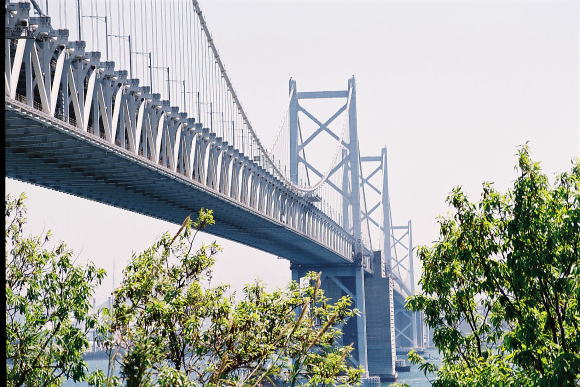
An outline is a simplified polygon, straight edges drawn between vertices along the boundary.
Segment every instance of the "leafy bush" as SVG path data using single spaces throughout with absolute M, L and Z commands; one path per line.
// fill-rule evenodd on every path
M 580 313 L 578 301 L 580 290 L 580 162 L 574 161 L 570 171 L 559 174 L 551 186 L 547 176 L 542 173 L 539 163 L 531 160 L 528 147 L 520 148 L 517 168 L 519 175 L 511 189 L 505 194 L 498 192 L 491 183 L 484 183 L 481 199 L 477 202 L 470 202 L 460 187 L 454 189 L 447 200 L 453 209 L 454 215 L 439 219 L 440 239 L 432 246 L 419 248 L 419 256 L 423 264 L 422 293 L 410 298 L 407 303 L 410 309 L 423 311 L 426 323 L 433 329 L 433 342 L 443 355 L 443 362 L 439 368 L 427 362 L 415 353 L 411 353 L 410 360 L 418 363 L 425 372 L 436 372 L 435 386 L 546 385 L 553 386 L 578 385 L 580 373 Z

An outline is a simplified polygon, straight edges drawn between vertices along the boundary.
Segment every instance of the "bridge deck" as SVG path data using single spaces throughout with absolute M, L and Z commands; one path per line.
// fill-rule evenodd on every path
M 16 179 L 178 224 L 189 214 L 203 208 L 213 209 L 217 224 L 208 228 L 206 232 L 244 244 L 290 260 L 298 264 L 319 264 L 325 262 L 335 264 L 352 264 L 348 260 L 305 235 L 291 229 L 282 223 L 249 210 L 244 204 L 236 202 L 143 157 L 134 154 L 60 121 L 55 122 L 29 107 L 6 98 L 5 123 L 6 176 Z

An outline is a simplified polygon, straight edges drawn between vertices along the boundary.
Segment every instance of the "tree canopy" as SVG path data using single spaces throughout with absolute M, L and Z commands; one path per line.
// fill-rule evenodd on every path
M 269 292 L 259 283 L 247 285 L 240 299 L 236 301 L 226 286 L 209 286 L 212 265 L 220 248 L 215 243 L 193 248 L 195 236 L 200 230 L 214 223 L 212 210 L 201 210 L 195 222 L 187 218 L 175 237 L 167 234 L 149 248 L 134 257 L 125 269 L 122 284 L 114 291 L 114 301 L 109 324 L 105 331 L 111 335 L 110 347 L 118 349 L 124 354 L 119 360 L 122 378 L 130 385 L 146 385 L 156 383 L 163 385 L 194 385 L 213 386 L 236 385 L 257 385 L 264 382 L 285 382 L 291 385 L 353 385 L 359 381 L 362 371 L 348 365 L 348 357 L 353 347 L 338 345 L 342 334 L 339 326 L 355 313 L 350 307 L 351 301 L 347 296 L 331 304 L 320 287 L 319 274 L 309 273 L 306 286 L 293 282 L 284 290 Z
M 77 382 L 94 380 L 97 375 L 89 373 L 83 354 L 88 348 L 88 332 L 98 325 L 98 316 L 90 310 L 94 289 L 105 276 L 104 270 L 96 268 L 92 263 L 83 266 L 74 264 L 73 253 L 63 242 L 52 246 L 50 231 L 38 236 L 27 236 L 22 232 L 26 223 L 25 194 L 17 198 L 6 196 L 5 201 L 6 338 L 7 382 L 8 386 L 50 386 L 61 385 L 64 377 Z
M 144 251 L 133 256 L 124 271 L 122 284 L 114 290 L 112 310 L 103 309 L 101 314 L 91 310 L 91 303 L 96 288 L 106 273 L 92 264 L 80 265 L 75 263 L 73 252 L 62 243 L 52 246 L 49 232 L 36 236 L 25 236 L 26 213 L 23 195 L 16 199 L 7 196 L 5 200 L 6 310 L 7 384 L 11 386 L 59 386 L 67 379 L 92 385 L 179 386 L 261 385 L 267 382 L 291 385 L 357 385 L 363 370 L 350 365 L 349 356 L 354 347 L 341 344 L 342 333 L 340 327 L 358 311 L 351 309 L 351 300 L 347 296 L 331 303 L 320 287 L 320 274 L 310 272 L 301 283 L 291 282 L 287 288 L 270 292 L 260 283 L 248 284 L 238 298 L 224 285 L 211 287 L 212 267 L 220 248 L 216 243 L 194 247 L 196 233 L 214 223 L 212 210 L 202 210 L 194 222 L 188 217 L 175 235 L 166 234 Z M 89 346 L 88 332 L 97 329 L 99 340 L 110 353 L 109 369 L 90 373 L 83 357 Z M 120 366 L 120 375 L 112 371 L 116 364 Z
M 477 385 L 548 385 L 553 386 L 578 385 L 580 374 L 580 336 L 578 332 L 580 284 L 579 254 L 580 240 L 580 163 L 576 160 L 569 171 L 559 174 L 551 184 L 538 163 L 532 160 L 527 145 L 518 150 L 517 179 L 506 193 L 498 192 L 492 183 L 484 183 L 480 201 L 471 202 L 460 187 L 454 188 L 447 200 L 453 214 L 439 219 L 440 235 L 434 245 L 419 247 L 418 254 L 422 263 L 421 294 L 409 298 L 407 304 L 410 309 L 423 312 L 426 324 L 433 329 L 433 342 L 444 357 L 439 367 L 429 363 L 415 353 L 410 354 L 411 360 L 420 364 L 425 372 L 435 372 L 434 386 Z

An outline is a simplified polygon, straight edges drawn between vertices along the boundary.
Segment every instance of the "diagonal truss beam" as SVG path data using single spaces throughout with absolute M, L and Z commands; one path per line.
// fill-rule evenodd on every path
M 382 193 L 374 184 L 370 182 L 370 179 L 377 173 L 382 169 L 382 166 L 378 166 L 368 177 L 365 177 L 361 176 L 361 185 L 366 185 L 373 189 L 377 194 L 381 195 Z
M 393 242 L 393 247 L 397 246 L 395 245 L 399 245 L 401 246 L 405 249 L 407 250 L 408 248 L 402 241 L 402 239 L 408 235 L 408 230 L 407 232 L 398 238 L 394 235 L 392 237 L 394 244 Z
M 346 110 L 348 104 L 345 104 L 324 123 L 322 123 L 308 111 L 299 104 L 297 108 L 320 127 L 306 139 L 303 143 L 298 145 L 298 151 L 299 151 L 309 144 L 309 143 L 323 131 L 325 131 L 331 135 L 336 141 L 340 141 L 344 147 L 348 147 L 348 145 L 338 137 L 335 133 L 331 131 L 328 127 L 340 114 Z
M 302 163 L 319 177 L 322 178 L 323 176 L 317 169 L 301 157 L 298 157 L 298 161 Z M 334 189 L 340 194 L 346 197 L 348 197 L 348 193 L 344 193 L 344 191 L 334 184 L 331 180 L 327 180 L 326 183 Z

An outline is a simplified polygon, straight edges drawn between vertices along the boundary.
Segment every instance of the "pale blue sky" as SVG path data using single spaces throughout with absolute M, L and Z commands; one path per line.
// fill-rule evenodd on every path
M 569 167 L 571 158 L 580 154 L 580 3 L 576 1 L 402 1 L 368 2 L 346 1 L 256 2 L 238 1 L 201 1 L 201 5 L 222 58 L 254 126 L 265 143 L 270 145 L 279 125 L 281 111 L 287 102 L 288 80 L 291 75 L 303 90 L 346 88 L 347 79 L 354 73 L 357 81 L 358 125 L 362 154 L 375 154 L 385 144 L 389 150 L 390 190 L 394 221 L 400 224 L 413 219 L 415 244 L 430 243 L 436 236 L 436 216 L 445 212 L 444 198 L 453 186 L 460 184 L 472 195 L 478 195 L 481 181 L 492 180 L 503 189 L 513 181 L 516 146 L 529 140 L 533 154 L 550 174 Z M 79 261 L 91 259 L 111 272 L 115 265 L 117 280 L 132 251 L 141 250 L 163 232 L 177 230 L 175 225 L 6 179 L 7 192 L 27 191 L 31 231 L 37 232 L 49 227 L 79 253 Z M 215 280 L 229 282 L 236 288 L 256 277 L 273 287 L 281 286 L 290 279 L 288 263 L 265 253 L 227 241 L 217 239 L 224 247 L 215 269 Z M 110 277 L 99 291 L 99 300 L 104 298 L 113 281 Z M 203 236 L 208 241 L 216 238 Z

